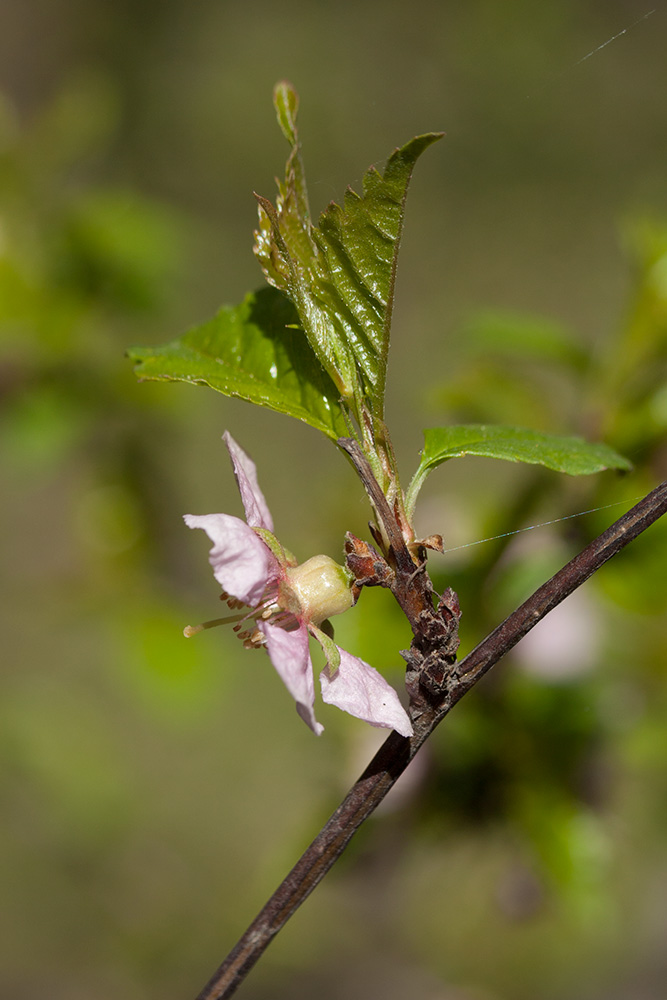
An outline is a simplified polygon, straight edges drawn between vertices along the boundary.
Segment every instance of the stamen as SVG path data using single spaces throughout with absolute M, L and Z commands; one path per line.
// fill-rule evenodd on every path
M 230 610 L 238 610 L 247 606 L 245 602 L 231 595 L 224 591 L 220 595 L 220 600 L 226 602 Z
M 271 623 L 279 627 L 285 631 L 293 631 L 299 628 L 299 623 L 292 613 L 288 611 L 279 611 L 273 618 Z
M 240 638 L 242 638 L 244 648 L 249 649 L 255 649 L 265 645 L 265 638 L 262 632 L 256 627 L 252 632 L 248 631 L 247 633 L 241 633 Z
M 204 630 L 226 624 L 233 624 L 233 630 L 246 648 L 257 648 L 265 645 L 265 636 L 257 626 L 258 620 L 267 621 L 287 631 L 293 631 L 299 627 L 299 623 L 292 612 L 282 608 L 278 601 L 279 589 L 277 583 L 270 583 L 265 589 L 262 600 L 257 607 L 250 608 L 241 600 L 223 591 L 220 595 L 220 600 L 226 602 L 230 610 L 238 610 L 242 613 L 230 615 L 193 626 L 188 625 L 183 631 L 184 636 L 189 638 Z

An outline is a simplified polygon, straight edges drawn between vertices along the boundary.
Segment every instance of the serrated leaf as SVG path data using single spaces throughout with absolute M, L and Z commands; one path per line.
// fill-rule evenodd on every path
M 349 433 L 335 386 L 312 352 L 298 324 L 298 317 L 292 304 L 279 292 L 269 287 L 247 296 L 238 307 L 221 309 L 213 319 L 189 331 L 179 339 L 158 348 L 133 348 L 127 354 L 136 363 L 135 372 L 140 379 L 180 381 L 209 386 L 226 395 L 240 398 L 302 420 L 334 439 Z
M 449 459 L 466 455 L 473 455 L 541 465 L 571 475 L 586 475 L 609 469 L 630 470 L 631 463 L 609 446 L 599 443 L 592 444 L 581 438 L 552 435 L 520 428 L 500 425 L 454 425 L 449 427 L 425 429 L 425 444 L 419 467 L 410 486 L 406 500 L 408 510 L 413 511 L 417 494 L 426 476 L 431 470 Z
M 417 137 L 392 153 L 382 174 L 373 166 L 364 175 L 362 196 L 348 188 L 342 207 L 332 202 L 321 216 L 317 228 L 311 224 L 296 126 L 296 96 L 287 84 L 280 84 L 274 93 L 279 123 L 292 148 L 275 208 L 267 199 L 258 198 L 260 223 L 255 250 L 268 281 L 286 293 L 294 303 L 311 346 L 345 398 L 359 412 L 365 399 L 378 417 L 382 414 L 396 266 L 408 186 L 416 159 L 443 133 L 431 133 Z

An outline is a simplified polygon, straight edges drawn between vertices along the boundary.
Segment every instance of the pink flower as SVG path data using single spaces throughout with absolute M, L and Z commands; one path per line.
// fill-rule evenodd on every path
M 299 715 L 318 736 L 324 728 L 315 720 L 313 669 L 309 651 L 309 634 L 323 647 L 328 664 L 319 676 L 323 700 L 377 727 L 395 729 L 404 737 L 412 734 L 412 725 L 394 690 L 373 667 L 334 644 L 328 618 L 349 609 L 354 604 L 348 571 L 323 554 L 312 558 L 299 566 L 273 535 L 273 519 L 258 484 L 255 464 L 226 431 L 223 438 L 230 454 L 247 521 L 225 514 L 185 515 L 185 523 L 192 528 L 202 528 L 213 543 L 209 556 L 215 578 L 223 589 L 222 598 L 234 614 L 184 630 L 187 637 L 214 625 L 230 623 L 247 648 L 265 647 L 273 665 L 295 701 Z

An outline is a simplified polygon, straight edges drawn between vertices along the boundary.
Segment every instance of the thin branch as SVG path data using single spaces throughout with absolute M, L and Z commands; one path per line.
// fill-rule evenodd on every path
M 198 996 L 196 1000 L 221 1000 L 232 995 L 278 932 L 333 865 L 361 824 L 380 803 L 428 737 L 460 698 L 532 628 L 607 561 L 667 511 L 667 480 L 654 490 L 589 545 L 537 591 L 452 669 L 438 698 L 429 690 L 413 720 L 415 732 L 409 740 L 392 732 L 341 804 Z
M 411 573 L 414 569 L 413 561 L 408 549 L 400 526 L 385 496 L 374 475 L 367 457 L 357 442 L 351 438 L 339 438 L 337 443 L 349 456 L 367 493 L 373 509 L 376 513 L 379 523 L 384 530 L 397 568 Z

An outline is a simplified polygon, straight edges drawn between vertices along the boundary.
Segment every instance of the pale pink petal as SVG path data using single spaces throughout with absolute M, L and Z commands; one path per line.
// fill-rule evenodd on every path
M 394 729 L 403 736 L 410 736 L 414 732 L 408 716 L 400 702 L 397 694 L 379 672 L 362 660 L 337 647 L 340 654 L 340 666 L 331 680 L 324 670 L 320 675 L 323 700 L 374 726 Z
M 252 527 L 258 527 L 267 529 L 273 533 L 273 520 L 264 496 L 258 484 L 257 473 L 255 464 L 252 460 L 231 436 L 227 430 L 223 435 L 223 439 L 228 449 L 232 461 L 234 472 L 245 511 L 247 523 Z
M 303 624 L 296 630 L 289 632 L 266 622 L 259 622 L 259 627 L 266 637 L 267 649 L 272 663 L 291 695 L 296 701 L 297 712 L 317 736 L 322 732 L 324 727 L 316 721 L 313 710 L 314 702 L 314 687 L 312 665 L 310 657 L 307 626 Z
M 275 557 L 267 546 L 251 528 L 240 519 L 227 514 L 211 514 L 207 515 L 185 515 L 184 519 L 189 528 L 202 528 L 213 543 L 209 558 L 215 578 L 225 592 L 254 608 L 261 601 L 267 583 L 274 581 L 280 575 L 280 567 Z

